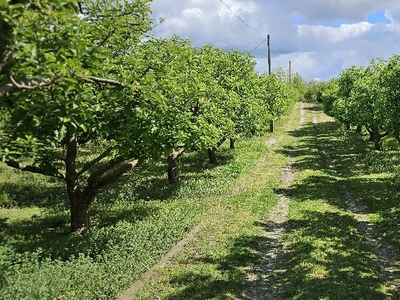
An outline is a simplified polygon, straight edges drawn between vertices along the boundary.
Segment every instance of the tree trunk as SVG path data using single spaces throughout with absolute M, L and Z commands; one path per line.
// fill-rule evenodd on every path
M 379 131 L 377 127 L 373 127 L 371 131 L 371 136 L 373 144 L 374 142 L 375 150 L 382 150 L 382 136 L 383 135 L 379 134 Z
M 217 164 L 216 149 L 217 148 L 208 148 L 208 155 L 210 164 Z
M 89 210 L 90 204 L 95 194 L 96 193 L 86 193 L 78 191 L 74 195 L 70 196 L 70 202 L 71 224 L 71 232 L 78 233 L 82 233 L 87 231 L 90 227 L 89 214 Z
M 65 178 L 70 205 L 71 221 L 71 232 L 82 233 L 89 229 L 89 206 L 95 194 L 95 190 L 90 188 L 89 186 L 82 192 L 79 185 L 79 175 L 76 169 L 76 161 L 78 153 L 78 149 L 77 136 L 74 128 L 71 125 L 68 129 L 66 137 L 66 152 L 65 163 L 66 169 Z
M 181 148 L 181 149 L 177 151 L 172 151 L 174 152 L 170 154 L 167 159 L 168 167 L 168 171 L 167 169 L 168 175 L 168 179 L 170 183 L 175 183 L 179 181 L 180 180 L 179 173 L 179 168 L 178 159 L 182 154 L 184 152 L 184 148 Z
M 231 150 L 235 149 L 235 139 L 231 138 L 230 139 L 230 148 Z
M 168 175 L 168 179 L 170 183 L 175 183 L 179 181 L 179 166 L 176 158 L 173 157 L 173 154 L 172 154 L 168 156 L 167 160 L 168 166 L 168 171 L 167 169 Z
M 362 132 L 362 126 L 360 125 L 359 124 L 356 128 L 355 134 L 356 133 L 357 134 L 361 134 Z
M 273 133 L 274 131 L 274 120 L 271 120 L 270 123 L 270 132 Z

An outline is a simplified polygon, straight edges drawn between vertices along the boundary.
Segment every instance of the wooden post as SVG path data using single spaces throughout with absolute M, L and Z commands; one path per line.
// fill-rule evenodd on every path
M 271 75 L 271 58 L 270 43 L 270 35 L 267 35 L 267 39 L 268 55 L 268 74 Z
M 270 35 L 267 35 L 267 40 L 268 56 L 268 74 L 271 75 L 271 58 Z M 274 122 L 272 119 L 270 122 L 270 132 L 274 132 Z

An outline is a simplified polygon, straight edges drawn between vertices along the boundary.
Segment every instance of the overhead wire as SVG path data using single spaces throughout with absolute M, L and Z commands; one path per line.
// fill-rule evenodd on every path
M 221 3 L 226 6 L 228 10 L 229 10 L 244 24 L 255 32 L 259 34 L 259 35 L 266 36 L 266 35 L 262 33 L 250 25 L 245 21 L 238 15 L 237 15 L 235 11 L 228 6 L 223 0 L 220 0 Z
M 276 53 L 272 45 L 271 44 L 271 48 L 274 55 L 275 60 L 276 59 L 277 64 L 281 69 L 282 67 L 279 62 L 278 57 L 276 54 Z
M 229 6 L 222 0 L 218 0 L 235 16 L 244 24 L 252 30 L 258 34 L 264 37 L 268 36 L 267 35 L 262 33 L 250 25 L 244 20 Z M 262 42 L 251 50 L 252 53 L 267 41 L 266 37 Z M 273 53 L 279 67 L 281 67 L 280 65 L 276 54 L 272 47 Z

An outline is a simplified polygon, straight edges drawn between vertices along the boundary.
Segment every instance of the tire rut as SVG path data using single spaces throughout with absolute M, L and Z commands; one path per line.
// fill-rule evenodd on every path
M 260 257 L 262 262 L 251 269 L 245 270 L 247 274 L 247 280 L 245 289 L 238 299 L 258 300 L 259 299 L 279 299 L 282 287 L 278 279 L 280 274 L 285 273 L 284 252 L 284 245 L 282 238 L 286 231 L 286 224 L 289 212 L 290 197 L 286 191 L 290 186 L 294 180 L 295 172 L 294 166 L 297 147 L 293 146 L 288 157 L 286 166 L 282 168 L 280 178 L 281 184 L 281 188 L 278 192 L 279 197 L 276 205 L 270 210 L 267 221 L 264 223 L 265 229 L 262 236 L 264 243 L 257 252 Z M 298 128 L 303 126 L 305 118 L 304 104 L 301 105 L 300 112 L 300 118 Z
M 391 299 L 400 299 L 400 257 L 398 251 L 395 250 L 394 247 L 383 242 L 379 235 L 379 231 L 377 225 L 372 222 L 368 213 L 367 208 L 363 203 L 362 199 L 357 196 L 345 183 L 338 173 L 335 165 L 330 156 L 328 151 L 321 145 L 321 152 L 325 157 L 325 159 L 330 169 L 336 173 L 338 177 L 342 182 L 342 188 L 344 192 L 346 208 L 353 214 L 353 216 L 357 223 L 357 229 L 360 235 L 364 237 L 366 243 L 370 246 L 372 251 L 376 258 L 377 265 L 379 272 L 379 277 L 386 283 L 385 286 L 386 292 L 391 295 Z M 318 119 L 314 109 L 312 112 L 314 126 L 318 126 Z

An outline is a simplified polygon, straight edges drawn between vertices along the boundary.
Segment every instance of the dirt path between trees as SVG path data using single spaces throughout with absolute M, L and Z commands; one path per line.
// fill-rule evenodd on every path
M 273 278 L 272 274 L 278 272 L 282 265 L 282 247 L 281 238 L 285 232 L 284 224 L 286 221 L 289 210 L 289 197 L 283 191 L 279 196 L 279 200 L 275 207 L 270 211 L 265 230 L 265 247 L 260 250 L 259 254 L 263 259 L 263 263 L 252 270 L 248 270 L 248 287 L 239 299 L 275 299 L 279 289 L 275 289 L 272 291 L 266 291 L 265 286 L 273 286 Z M 168 264 L 171 259 L 185 247 L 202 229 L 202 224 L 196 226 L 178 243 L 155 265 L 151 268 L 128 289 L 119 296 L 117 300 L 126 300 L 135 299 L 135 295 L 156 272 L 159 269 Z M 280 179 L 282 183 L 281 190 L 283 190 L 290 186 L 294 178 L 294 170 L 293 166 L 296 149 L 293 147 L 286 165 L 281 171 Z M 263 166 L 264 158 L 261 158 L 259 162 L 244 180 L 232 193 L 233 195 L 245 192 L 247 180 L 251 180 L 251 173 L 257 173 Z M 304 118 L 305 112 L 303 103 L 300 110 L 300 118 L 298 126 L 300 128 L 304 123 Z M 271 147 L 275 146 L 280 141 L 274 138 L 272 138 L 266 141 L 266 146 Z M 253 293 L 258 290 L 257 296 Z M 213 215 L 208 217 L 212 219 Z
M 251 268 L 243 270 L 247 276 L 244 291 L 234 299 L 244 300 L 258 300 L 281 299 L 283 291 L 281 276 L 286 270 L 284 258 L 285 246 L 283 239 L 286 232 L 286 224 L 288 219 L 290 200 L 290 196 L 287 191 L 293 183 L 295 176 L 295 167 L 297 150 L 296 141 L 290 149 L 286 164 L 280 171 L 280 188 L 277 192 L 278 196 L 277 203 L 269 212 L 264 223 L 264 228 L 261 237 L 263 241 L 259 246 L 257 253 L 261 259 L 261 263 Z M 384 289 L 386 294 L 390 295 L 390 299 L 400 299 L 400 260 L 399 251 L 384 243 L 380 237 L 379 229 L 371 220 L 366 207 L 361 198 L 346 185 L 346 179 L 341 177 L 328 150 L 321 143 L 318 147 L 328 166 L 335 174 L 341 184 L 340 188 L 345 196 L 346 209 L 352 214 L 357 224 L 358 235 L 362 237 L 371 250 L 375 258 L 377 274 L 385 283 Z M 122 300 L 135 299 L 135 296 L 148 280 L 155 275 L 156 271 L 168 264 L 175 255 L 184 249 L 201 231 L 204 225 L 196 226 L 155 265 L 151 268 L 117 299 Z M 267 155 L 261 159 L 229 195 L 232 196 L 246 192 L 254 183 L 252 179 L 264 172 L 268 159 Z M 300 117 L 297 128 L 302 128 L 305 123 L 306 108 L 302 103 L 300 110 Z M 264 144 L 271 149 L 280 143 L 280 137 L 268 139 Z M 314 126 L 318 126 L 319 116 L 324 120 L 324 115 L 320 115 L 313 109 L 311 119 Z M 285 131 L 293 130 L 293 126 L 286 125 Z M 209 215 L 210 220 L 216 216 Z
M 281 187 L 277 204 L 270 210 L 265 226 L 264 236 L 263 234 L 264 242 L 259 249 L 258 254 L 262 259 L 262 263 L 256 266 L 250 270 L 246 270 L 247 274 L 247 284 L 245 289 L 238 299 L 246 299 L 250 300 L 265 299 L 278 299 L 281 292 L 281 287 L 276 278 L 285 271 L 285 267 L 283 255 L 284 253 L 284 245 L 282 239 L 286 231 L 285 226 L 289 212 L 290 197 L 285 190 L 290 187 L 294 179 L 295 173 L 294 165 L 296 153 L 296 146 L 293 145 L 285 167 L 281 171 L 280 179 L 281 183 Z M 298 128 L 303 126 L 305 118 L 304 104 L 301 105 L 300 112 L 300 118 Z

